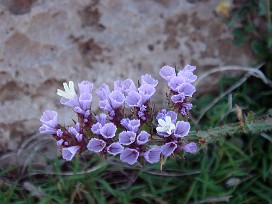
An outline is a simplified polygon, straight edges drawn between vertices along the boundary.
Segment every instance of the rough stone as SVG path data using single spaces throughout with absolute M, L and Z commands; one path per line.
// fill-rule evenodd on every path
M 64 124 L 69 124 L 71 114 L 69 109 L 59 105 L 56 89 L 61 88 L 64 81 L 72 80 L 76 82 L 87 80 L 94 82 L 97 87 L 104 82 L 112 85 L 113 80 L 131 78 L 136 82 L 142 74 L 147 73 L 151 74 L 162 82 L 158 74 L 160 67 L 166 64 L 180 68 L 189 63 L 198 66 L 197 74 L 201 74 L 212 67 L 230 64 L 247 65 L 251 63 L 246 47 L 242 48 L 237 48 L 231 45 L 231 34 L 221 20 L 214 15 L 213 9 L 218 1 L 214 0 L 198 1 L 176 0 L 129 0 L 125 1 L 113 0 L 67 0 L 63 1 L 55 0 L 2 0 L 0 4 L 0 99 L 1 103 L 0 108 L 0 152 L 17 149 L 19 144 L 30 135 L 38 131 L 40 116 L 45 109 L 57 109 Z M 209 80 L 205 87 L 198 89 L 202 92 L 209 90 L 217 80 Z M 158 88 L 158 95 L 162 95 L 163 85 Z M 158 98 L 157 103 L 162 102 Z

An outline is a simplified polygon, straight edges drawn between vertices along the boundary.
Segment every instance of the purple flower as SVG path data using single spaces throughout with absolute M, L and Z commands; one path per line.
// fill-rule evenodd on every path
M 40 120 L 42 123 L 52 128 L 56 128 L 58 125 L 58 117 L 57 112 L 49 110 L 46 110 L 41 117 Z
M 123 81 L 119 80 L 114 82 L 114 90 L 118 90 L 125 94 L 127 94 L 131 91 L 137 91 L 137 89 L 134 83 L 131 79 L 127 79 Z
M 119 136 L 119 142 L 124 145 L 128 145 L 133 143 L 135 141 L 136 137 L 136 133 L 131 131 L 124 131 L 120 133 Z
M 197 151 L 197 144 L 193 142 L 191 142 L 183 146 L 182 145 L 182 149 L 186 152 L 191 153 L 196 153 Z
M 90 81 L 83 81 L 80 83 L 78 83 L 78 87 L 79 89 L 80 95 L 84 93 L 89 93 L 89 95 L 92 91 L 94 84 L 89 82 Z
M 166 112 L 166 109 L 163 109 L 157 114 L 156 119 L 158 120 L 160 119 L 165 120 L 166 116 L 170 116 L 171 120 L 172 123 L 176 123 L 177 117 L 178 116 L 177 113 L 173 112 L 175 111 L 170 111 Z
M 181 84 L 181 85 L 177 87 L 177 91 L 178 93 L 182 93 L 186 96 L 190 96 L 191 97 L 196 90 L 196 89 L 192 84 L 188 83 L 185 83 Z
M 185 80 L 185 82 L 192 83 L 197 79 L 197 76 L 193 74 L 193 72 L 196 68 L 197 67 L 193 66 L 187 64 L 178 74 L 178 76 L 182 76 Z
M 126 128 L 126 130 L 132 131 L 136 133 L 137 132 L 140 125 L 140 120 L 135 119 L 131 120 L 129 118 L 125 118 L 121 120 L 120 123 L 122 126 Z
M 63 159 L 68 160 L 66 161 L 71 161 L 72 159 L 78 151 L 80 148 L 79 146 L 73 146 L 66 148 L 62 148 L 62 155 Z
M 74 95 L 73 98 L 69 98 L 69 99 L 63 97 L 60 99 L 60 103 L 71 108 L 79 107 L 80 106 L 79 101 L 77 95 Z
M 116 133 L 117 127 L 112 123 L 108 123 L 106 124 L 100 129 L 100 133 L 105 139 L 112 138 L 115 136 L 115 131 Z
M 153 85 L 151 86 L 156 87 L 158 83 L 158 80 L 155 80 L 151 75 L 147 74 L 143 75 L 141 77 L 141 85 L 146 84 Z
M 128 105 L 128 106 L 135 107 L 139 107 L 143 104 L 142 101 L 142 97 L 140 93 L 139 95 L 139 93 L 135 91 L 130 91 L 132 92 L 129 92 L 125 100 Z
M 115 142 L 113 143 L 107 147 L 107 151 L 108 153 L 113 155 L 114 156 L 115 156 L 120 153 L 124 150 L 124 148 L 119 142 Z
M 114 91 L 109 94 L 109 98 L 111 103 L 112 108 L 115 109 L 120 108 L 118 107 L 122 106 L 123 102 L 125 101 L 125 97 L 122 92 L 118 91 L 120 90 L 116 90 Z
M 88 110 L 88 108 L 89 110 L 91 105 L 92 99 L 92 95 L 89 93 L 82 93 L 79 98 L 79 102 L 81 106 L 82 110 L 84 110 L 84 112 Z
M 139 135 L 137 137 L 137 144 L 140 145 L 147 143 L 149 140 L 149 138 L 150 134 L 145 131 L 141 131 Z
M 144 84 L 142 85 L 138 88 L 138 89 L 140 96 L 141 94 L 142 99 L 142 103 L 146 103 L 151 97 L 155 92 L 156 91 L 153 85 L 148 84 Z
M 44 124 L 39 128 L 40 133 L 43 134 L 56 134 L 57 133 L 57 129 L 56 128 L 52 128 Z
M 96 92 L 101 101 L 106 100 L 108 97 L 110 93 L 110 91 L 109 86 L 104 83 L 96 90 Z
M 146 160 L 147 161 L 150 163 L 156 163 L 160 161 L 160 159 L 161 149 L 158 147 L 152 147 L 152 148 L 148 150 L 148 151 L 144 153 L 144 157 Z
M 162 67 L 159 73 L 161 77 L 167 81 L 168 82 L 170 81 L 172 77 L 176 76 L 175 69 L 167 65 L 167 66 Z
M 177 144 L 174 142 L 169 142 L 162 146 L 161 147 L 162 154 L 166 156 L 167 157 L 171 155 L 175 150 L 177 148 Z
M 132 165 L 137 162 L 138 156 L 139 158 L 139 153 L 138 151 L 134 149 L 127 148 L 121 152 L 120 159 L 123 162 L 125 162 L 131 165 Z
M 174 131 L 174 135 L 178 138 L 184 137 L 184 136 L 188 135 L 190 128 L 190 124 L 189 122 L 179 121 L 176 123 L 176 127 Z
M 173 91 L 178 92 L 178 87 L 182 84 L 184 83 L 184 79 L 183 77 L 179 77 L 175 76 L 173 77 L 172 77 L 170 81 L 168 83 L 169 86 Z
M 103 100 L 99 102 L 99 106 L 100 108 L 106 110 L 104 111 L 110 112 L 114 111 L 112 108 L 112 107 L 109 101 L 107 100 Z
M 98 139 L 94 138 L 92 138 L 87 145 L 88 150 L 92 151 L 97 153 L 102 151 L 105 148 L 106 144 L 103 140 Z

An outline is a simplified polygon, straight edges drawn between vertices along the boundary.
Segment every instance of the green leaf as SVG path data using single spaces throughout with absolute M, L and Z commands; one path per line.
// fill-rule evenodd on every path
M 253 53 L 262 58 L 265 59 L 269 56 L 268 49 L 267 51 L 266 45 L 263 41 L 255 40 L 251 43 L 251 48 L 253 52 Z
M 266 1 L 262 0 L 261 1 L 260 0 L 258 4 L 259 14 L 261 16 L 265 16 L 267 12 L 267 10 Z
M 234 28 L 232 32 L 234 39 L 233 41 L 236 46 L 239 46 L 243 44 L 248 40 L 248 36 L 247 33 L 244 28 Z

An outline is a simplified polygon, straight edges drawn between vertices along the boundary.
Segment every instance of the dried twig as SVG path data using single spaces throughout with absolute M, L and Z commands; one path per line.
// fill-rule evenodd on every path
M 250 73 L 247 73 L 245 76 L 232 86 L 226 90 L 226 91 L 222 93 L 217 97 L 208 105 L 201 111 L 198 117 L 195 121 L 196 124 L 199 123 L 199 122 L 206 113 L 209 110 L 219 101 L 228 94 L 243 84 L 251 75 Z
M 250 67 L 234 66 L 225 66 L 212 69 L 206 72 L 199 77 L 198 78 L 194 84 L 196 87 L 198 84 L 198 83 L 208 76 L 214 73 L 219 72 L 228 71 L 232 70 L 233 71 L 243 71 L 247 72 L 252 76 L 254 76 L 261 79 L 264 83 L 270 87 L 272 87 L 272 81 L 265 76 L 259 69 L 265 64 L 263 63 L 254 68 Z

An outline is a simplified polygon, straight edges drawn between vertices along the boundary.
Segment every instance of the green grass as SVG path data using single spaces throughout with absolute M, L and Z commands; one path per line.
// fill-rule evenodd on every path
M 163 172 L 159 172 L 160 164 L 150 165 L 143 168 L 134 167 L 130 168 L 115 161 L 105 163 L 96 169 L 89 169 L 101 164 L 100 159 L 91 155 L 76 158 L 72 162 L 62 163 L 60 157 L 51 161 L 48 170 L 33 174 L 37 169 L 34 165 L 29 167 L 24 173 L 20 173 L 22 168 L 18 167 L 0 170 L 0 203 L 23 203 L 27 204 L 32 203 L 102 203 L 209 203 L 213 202 L 222 203 L 229 200 L 230 203 L 272 203 L 272 143 L 259 134 L 239 134 L 232 137 L 224 137 L 210 144 L 204 144 L 199 152 L 195 155 L 186 154 L 183 158 L 172 158 L 165 163 Z M 254 111 L 257 118 L 265 116 L 270 108 L 271 91 L 263 87 L 259 81 L 255 81 L 253 90 L 251 82 L 245 84 L 233 93 L 233 102 L 244 108 L 244 112 Z M 226 96 L 209 111 L 201 121 L 199 128 L 204 129 L 237 121 L 236 113 L 232 112 L 218 124 L 219 119 L 228 110 L 228 100 Z M 209 94 L 195 101 L 196 108 L 192 114 L 196 115 L 200 109 L 210 102 L 215 96 Z M 221 79 L 221 89 L 223 90 L 237 79 Z M 230 179 L 236 179 L 236 185 L 227 186 L 226 182 Z M 68 171 L 70 175 L 61 175 L 64 173 Z M 31 187 L 27 187 L 25 183 L 30 183 Z M 87 170 L 89 173 L 78 174 Z M 271 132 L 266 133 L 271 137 Z

